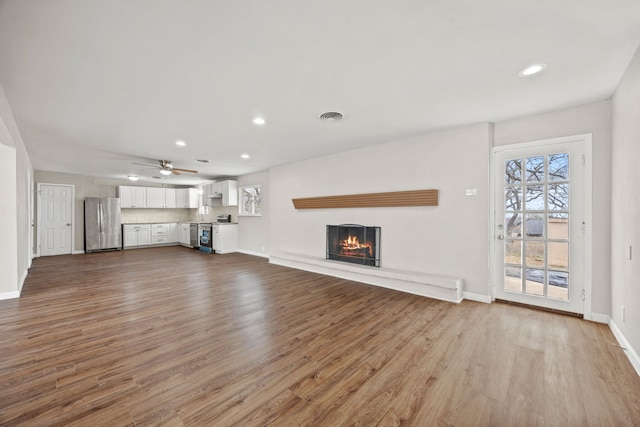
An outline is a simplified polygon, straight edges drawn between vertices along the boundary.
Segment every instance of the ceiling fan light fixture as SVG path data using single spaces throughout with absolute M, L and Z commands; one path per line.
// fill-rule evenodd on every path
M 160 169 L 160 173 L 163 175 L 171 175 L 172 171 L 168 169 Z

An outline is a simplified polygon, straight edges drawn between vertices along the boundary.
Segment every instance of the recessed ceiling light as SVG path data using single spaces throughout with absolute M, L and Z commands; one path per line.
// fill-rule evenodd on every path
M 163 175 L 171 175 L 172 171 L 170 170 L 164 169 L 160 169 L 159 173 L 160 172 Z
M 264 125 L 266 122 L 264 118 L 260 117 L 257 117 L 253 119 L 253 123 L 257 125 Z
M 136 181 L 140 178 L 136 175 L 128 175 L 128 179 L 132 181 Z
M 244 159 L 249 159 L 250 157 L 250 155 L 245 153 L 243 155 L 242 153 L 240 157 Z
M 182 147 L 186 146 L 186 142 L 182 140 L 177 140 L 175 144 L 178 146 Z
M 539 73 L 547 68 L 547 65 L 542 63 L 537 63 L 539 64 L 533 64 L 525 68 L 519 72 L 519 76 L 524 77 L 533 75 Z

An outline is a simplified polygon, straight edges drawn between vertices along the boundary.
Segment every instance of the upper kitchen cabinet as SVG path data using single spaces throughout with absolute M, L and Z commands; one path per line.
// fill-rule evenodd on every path
M 226 180 L 208 184 L 203 187 L 203 204 L 206 206 L 238 206 L 237 181 L 233 180 Z
M 146 190 L 147 204 L 146 208 L 176 208 L 176 189 L 172 188 L 147 187 Z
M 121 208 L 147 208 L 147 193 L 145 187 L 127 186 L 118 186 L 118 195 L 120 199 L 120 204 Z
M 182 188 L 180 189 L 176 189 L 176 208 L 198 208 L 198 190 L 194 188 Z

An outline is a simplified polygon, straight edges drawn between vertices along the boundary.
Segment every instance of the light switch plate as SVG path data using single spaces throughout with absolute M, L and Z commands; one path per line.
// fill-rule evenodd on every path
M 469 196 L 477 196 L 477 189 L 473 188 L 475 189 L 466 189 L 466 195 Z

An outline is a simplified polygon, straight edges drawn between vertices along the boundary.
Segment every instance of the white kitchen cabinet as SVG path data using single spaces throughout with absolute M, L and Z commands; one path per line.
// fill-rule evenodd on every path
M 178 223 L 170 223 L 169 242 L 172 243 L 178 243 L 179 238 Z
M 233 180 L 226 180 L 203 185 L 203 204 L 206 206 L 237 206 L 238 202 L 237 181 Z
M 147 207 L 150 208 L 176 208 L 176 189 L 172 188 L 168 188 L 146 187 Z
M 194 188 L 182 188 L 180 189 L 176 189 L 176 208 L 198 208 L 198 190 Z
M 123 244 L 124 248 L 128 248 L 137 246 L 141 246 L 150 245 L 152 241 L 151 228 L 151 224 L 125 224 L 123 227 Z
M 237 251 L 238 231 L 238 224 L 212 224 L 212 248 L 216 253 L 223 254 Z
M 190 223 L 180 223 L 178 226 L 179 237 L 178 241 L 181 245 L 189 247 L 191 247 L 190 240 Z
M 129 186 L 118 186 L 118 196 L 120 199 L 120 204 L 121 208 L 147 208 L 146 197 L 147 195 L 145 187 Z
M 221 182 L 222 192 L 222 206 L 238 206 L 238 200 L 237 181 L 233 180 L 227 180 Z
M 165 244 L 170 243 L 171 227 L 169 223 L 164 223 L 162 224 L 151 224 L 151 244 L 155 245 L 158 244 Z

